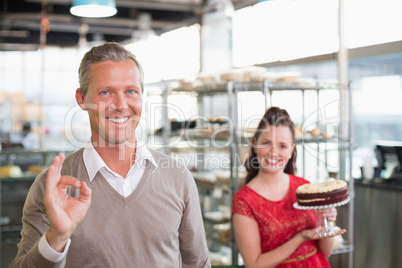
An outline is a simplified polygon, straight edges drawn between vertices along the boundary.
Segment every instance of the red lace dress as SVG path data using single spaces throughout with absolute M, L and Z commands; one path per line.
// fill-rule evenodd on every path
M 315 218 L 313 210 L 298 210 L 293 207 L 293 203 L 297 202 L 295 193 L 298 186 L 309 182 L 303 178 L 290 175 L 290 186 L 287 194 L 281 201 L 271 201 L 261 196 L 245 184 L 233 197 L 233 207 L 232 214 L 239 214 L 247 216 L 256 220 L 259 226 L 261 241 L 261 245 L 262 253 L 270 251 L 284 243 L 301 231 L 305 229 L 311 229 L 315 227 Z M 316 254 L 304 260 L 280 264 L 276 267 L 284 268 L 297 267 L 312 267 L 316 268 L 323 267 L 330 267 L 329 263 L 319 249 Z M 317 246 L 316 240 L 309 240 L 300 245 L 287 259 L 295 258 L 300 255 L 304 255 L 313 251 Z

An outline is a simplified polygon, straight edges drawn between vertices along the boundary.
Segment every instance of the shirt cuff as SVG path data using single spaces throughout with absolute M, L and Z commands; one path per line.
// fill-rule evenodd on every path
M 66 257 L 69 247 L 71 243 L 71 239 L 69 239 L 64 249 L 61 253 L 54 250 L 48 243 L 46 239 L 46 232 L 41 238 L 38 243 L 38 248 L 41 255 L 48 260 L 52 262 L 58 262 L 62 260 L 62 259 Z

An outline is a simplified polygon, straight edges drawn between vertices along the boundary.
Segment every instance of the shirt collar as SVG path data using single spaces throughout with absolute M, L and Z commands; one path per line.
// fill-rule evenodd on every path
M 83 153 L 83 157 L 84 163 L 88 174 L 89 180 L 91 183 L 95 176 L 100 169 L 105 168 L 112 172 L 100 156 L 93 146 L 90 141 L 85 147 Z M 152 165 L 157 168 L 158 166 L 151 153 L 146 146 L 141 146 L 136 148 L 136 154 L 134 166 L 135 164 L 142 163 L 144 167 L 146 164 L 141 162 L 148 160 Z

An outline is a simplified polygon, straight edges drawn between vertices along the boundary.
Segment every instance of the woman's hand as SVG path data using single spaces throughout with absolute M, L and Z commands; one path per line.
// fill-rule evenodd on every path
M 70 176 L 61 176 L 61 171 L 64 158 L 64 154 L 60 154 L 54 158 L 48 171 L 45 189 L 44 203 L 50 226 L 46 234 L 46 238 L 50 246 L 57 251 L 62 252 L 68 240 L 78 224 L 83 220 L 90 206 L 91 198 L 91 189 L 87 186 L 85 182 L 81 182 L 75 178 Z M 80 190 L 79 198 L 74 198 L 67 195 L 67 189 L 69 185 Z
M 323 227 L 319 227 L 314 229 L 305 230 L 301 232 L 302 235 L 305 240 L 320 239 L 331 237 L 333 237 L 337 235 L 341 235 L 345 233 L 347 231 L 344 229 L 341 230 L 335 234 L 329 235 L 328 234 L 324 235 L 320 235 L 318 234 L 322 231 Z M 334 208 L 327 208 L 318 210 L 322 215 L 322 217 L 326 217 L 329 222 L 333 222 L 336 221 L 337 214 L 337 210 Z
M 343 234 L 347 231 L 344 229 L 342 229 L 337 232 L 337 233 L 329 235 L 330 234 L 324 234 L 326 235 L 319 234 L 323 229 L 323 227 L 318 227 L 314 229 L 307 229 L 302 231 L 301 234 L 304 240 L 314 240 L 328 238 Z

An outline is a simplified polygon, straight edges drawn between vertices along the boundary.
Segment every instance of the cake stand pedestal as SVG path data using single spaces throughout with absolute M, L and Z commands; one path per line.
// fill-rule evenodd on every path
M 341 206 L 346 204 L 350 201 L 350 197 L 349 197 L 345 200 L 337 203 L 319 206 L 300 206 L 297 202 L 293 204 L 294 209 L 305 210 L 314 210 L 315 214 L 316 222 L 316 228 L 318 227 L 322 227 L 322 230 L 317 234 L 321 237 L 332 236 L 334 235 L 341 230 L 341 228 L 337 226 L 336 226 L 325 217 L 322 214 L 321 210 L 323 209 Z

